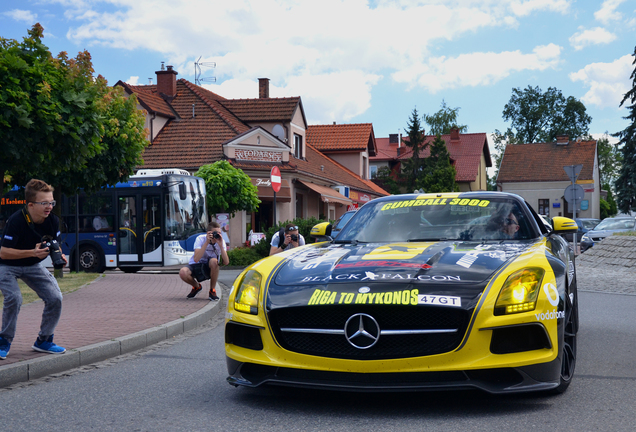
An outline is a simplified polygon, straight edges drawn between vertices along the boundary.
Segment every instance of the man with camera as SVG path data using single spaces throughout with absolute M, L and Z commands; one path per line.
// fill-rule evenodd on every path
M 21 279 L 45 302 L 39 334 L 32 347 L 35 351 L 54 354 L 64 353 L 66 349 L 53 343 L 53 335 L 61 315 L 62 295 L 56 280 L 51 272 L 41 263 L 49 254 L 55 267 L 60 268 L 68 263 L 59 246 L 59 219 L 51 212 L 56 203 L 53 197 L 53 188 L 42 180 L 32 179 L 27 183 L 25 190 L 26 206 L 9 217 L 0 246 L 0 289 L 4 296 L 3 318 L 0 333 L 0 359 L 5 359 L 8 353 L 15 334 L 18 315 L 22 302 L 22 296 L 17 280 Z
M 273 235 L 271 242 L 270 256 L 296 247 L 305 245 L 305 240 L 298 230 L 298 226 L 291 224 L 287 224 L 286 226 Z
M 199 235 L 195 240 L 194 247 L 194 255 L 190 258 L 188 266 L 181 268 L 179 273 L 182 280 L 192 286 L 192 290 L 187 296 L 187 298 L 193 298 L 203 289 L 200 283 L 210 278 L 209 300 L 219 300 L 215 288 L 219 273 L 219 258 L 221 258 L 223 265 L 229 265 L 229 258 L 226 251 L 227 247 L 222 237 L 220 225 L 216 222 L 210 222 L 207 227 L 207 233 Z

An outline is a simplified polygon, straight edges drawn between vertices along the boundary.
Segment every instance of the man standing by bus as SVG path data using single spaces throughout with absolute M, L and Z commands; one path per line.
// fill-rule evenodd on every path
M 222 237 L 220 225 L 216 222 L 210 222 L 207 227 L 207 233 L 199 235 L 195 240 L 194 247 L 194 254 L 191 256 L 188 267 L 182 267 L 179 274 L 181 279 L 192 286 L 192 290 L 187 296 L 187 298 L 193 298 L 203 289 L 200 283 L 210 278 L 209 300 L 219 300 L 215 288 L 219 273 L 219 258 L 224 266 L 229 264 L 229 258 L 226 251 L 227 249 L 225 242 Z
M 41 263 L 49 254 L 49 247 L 41 248 L 43 236 L 59 240 L 59 219 L 51 212 L 56 203 L 53 199 L 53 188 L 42 180 L 32 179 L 27 184 L 25 190 L 26 206 L 9 217 L 0 245 L 0 289 L 4 296 L 2 327 L 0 331 L 0 359 L 5 359 L 8 353 L 15 334 L 18 315 L 22 302 L 22 296 L 17 279 L 22 279 L 44 301 L 44 307 L 39 335 L 32 347 L 35 351 L 54 354 L 64 353 L 66 349 L 53 343 L 53 335 L 61 315 L 62 295 L 56 280 L 49 270 Z M 68 263 L 65 256 L 61 254 L 64 266 Z

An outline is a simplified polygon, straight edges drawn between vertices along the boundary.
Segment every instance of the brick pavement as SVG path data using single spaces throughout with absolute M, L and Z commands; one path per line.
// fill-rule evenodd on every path
M 210 303 L 207 294 L 209 282 L 203 284 L 204 288 L 195 299 L 185 299 L 190 287 L 183 283 L 176 274 L 129 274 L 107 273 L 87 286 L 73 292 L 64 295 L 61 318 L 56 330 L 54 341 L 68 350 L 106 341 L 141 331 L 179 319 L 198 311 Z M 43 301 L 39 300 L 22 306 L 18 319 L 16 335 L 6 360 L 0 360 L 0 367 L 25 360 L 54 355 L 34 352 L 31 347 L 38 334 L 43 306 Z

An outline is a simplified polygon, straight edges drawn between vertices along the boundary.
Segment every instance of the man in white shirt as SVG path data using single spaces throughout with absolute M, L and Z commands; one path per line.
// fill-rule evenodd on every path
M 298 230 L 298 226 L 291 224 L 287 224 L 285 228 L 273 235 L 270 245 L 270 256 L 296 247 L 305 245 L 305 240 Z M 284 232 L 284 238 L 281 238 L 281 232 L 282 231 Z
M 187 296 L 187 298 L 193 298 L 203 289 L 200 283 L 210 278 L 209 300 L 219 300 L 215 288 L 219 273 L 219 260 L 221 260 L 223 265 L 229 265 L 229 258 L 226 251 L 226 245 L 221 235 L 221 230 L 220 225 L 216 222 L 210 222 L 207 227 L 207 233 L 199 235 L 195 240 L 194 247 L 194 253 L 189 262 L 188 266 L 181 268 L 179 275 L 183 281 L 192 286 L 192 290 Z

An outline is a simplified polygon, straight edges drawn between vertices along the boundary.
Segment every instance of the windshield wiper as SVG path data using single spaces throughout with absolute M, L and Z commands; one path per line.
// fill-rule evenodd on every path
M 408 239 L 407 242 L 418 242 L 437 241 L 447 241 L 450 239 L 448 238 L 422 238 L 418 239 Z
M 365 244 L 369 242 L 367 242 L 359 241 L 355 239 L 353 240 L 334 240 L 333 243 L 336 244 L 351 244 L 355 245 L 360 244 Z

